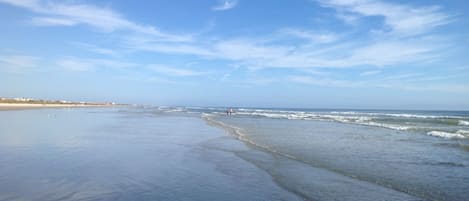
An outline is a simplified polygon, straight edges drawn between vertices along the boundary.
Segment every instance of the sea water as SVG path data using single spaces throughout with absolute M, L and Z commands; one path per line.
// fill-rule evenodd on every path
M 0 111 L 0 200 L 10 201 L 23 200 L 47 201 L 54 200 L 201 200 L 303 200 L 301 197 L 284 189 L 274 182 L 269 174 L 239 157 L 234 153 L 249 150 L 244 144 L 228 136 L 222 130 L 209 126 L 198 116 L 156 114 L 151 110 L 134 108 L 76 109 L 52 109 L 9 111 Z
M 469 111 L 405 111 L 373 110 L 277 109 L 237 108 L 235 115 L 226 115 L 221 108 L 184 108 L 186 112 L 197 111 L 204 113 L 208 121 L 217 122 L 219 126 L 231 131 L 233 135 L 251 146 L 277 156 L 270 161 L 265 158 L 246 155 L 240 156 L 258 165 L 275 177 L 277 182 L 291 191 L 296 192 L 310 199 L 325 200 L 405 200 L 409 199 L 393 192 L 398 191 L 422 200 L 469 200 Z M 288 167 L 278 167 L 286 161 L 290 161 Z M 394 191 L 387 192 L 381 188 Z
M 235 108 L 235 115 L 225 115 L 226 108 L 186 107 L 128 107 L 124 108 L 84 109 L 58 109 L 7 111 L 0 111 L 0 200 L 357 200 L 469 200 L 469 156 L 468 129 L 469 113 L 462 111 L 398 111 Z

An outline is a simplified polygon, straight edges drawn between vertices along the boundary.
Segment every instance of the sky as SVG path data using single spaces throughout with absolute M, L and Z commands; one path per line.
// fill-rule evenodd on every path
M 155 0 L 151 1 L 19 0 L 0 0 L 0 96 L 83 101 L 97 101 L 174 106 L 227 106 L 250 107 L 387 109 L 469 110 L 469 1 L 463 0 L 433 1 L 429 0 L 403 1 L 379 0 Z

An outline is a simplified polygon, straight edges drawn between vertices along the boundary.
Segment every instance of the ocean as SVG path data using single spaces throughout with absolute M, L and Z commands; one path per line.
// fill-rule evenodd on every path
M 183 112 L 201 112 L 205 119 L 229 131 L 232 135 L 255 148 L 281 157 L 272 161 L 266 162 L 266 158 L 243 156 L 247 160 L 256 164 L 274 177 L 281 175 L 276 181 L 290 190 L 313 200 L 407 200 L 407 198 L 388 196 L 383 191 L 382 187 L 407 194 L 423 200 L 469 200 L 469 111 L 424 111 L 312 109 L 236 108 L 236 115 L 226 115 L 223 108 L 205 108 L 189 107 L 187 108 L 177 108 Z M 289 160 L 299 163 L 296 165 L 290 165 L 287 170 L 271 165 L 280 163 L 284 160 Z M 303 165 L 312 170 L 305 170 L 298 176 L 289 175 L 296 169 L 301 170 Z M 177 111 L 173 108 L 167 111 Z M 319 178 L 321 182 L 313 181 Z
M 317 109 L 234 108 L 234 115 L 226 115 L 226 108 L 133 106 L 135 107 L 55 109 L 0 111 L 0 196 L 0 200 L 326 200 L 350 200 L 354 201 L 381 200 L 424 200 L 457 201 L 469 200 L 469 111 L 420 111 Z

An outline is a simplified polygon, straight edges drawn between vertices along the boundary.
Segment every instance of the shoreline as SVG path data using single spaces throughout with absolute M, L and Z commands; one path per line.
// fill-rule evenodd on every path
M 322 181 L 333 181 L 329 183 L 333 183 L 336 181 L 341 181 L 345 184 L 341 187 L 344 189 L 353 189 L 353 191 L 361 192 L 360 195 L 372 198 L 377 198 L 378 193 L 370 193 L 367 189 L 373 189 L 373 192 L 379 192 L 385 194 L 391 194 L 404 200 L 411 199 L 419 200 L 424 199 L 413 193 L 402 189 L 391 187 L 383 183 L 371 181 L 362 177 L 351 176 L 341 171 L 332 169 L 319 165 L 313 165 L 308 161 L 303 160 L 289 154 L 283 153 L 257 143 L 249 139 L 236 127 L 217 120 L 212 116 L 207 115 L 201 117 L 208 125 L 225 131 L 228 135 L 241 142 L 253 150 L 272 156 L 277 159 L 269 162 L 270 157 L 261 157 L 261 159 L 257 158 L 257 156 L 246 154 L 236 154 L 237 156 L 261 169 L 271 176 L 272 180 L 279 186 L 287 191 L 292 193 L 306 200 L 315 200 L 315 198 L 323 196 L 328 197 L 327 193 L 323 195 L 321 193 L 302 190 L 301 187 L 305 185 L 312 185 L 310 183 L 299 180 L 298 183 L 293 183 L 285 181 L 277 176 L 282 174 L 277 170 L 270 167 L 283 163 L 288 164 L 290 166 L 295 165 L 302 168 L 307 169 L 308 172 L 317 172 L 319 173 L 301 176 L 306 177 L 312 180 L 320 175 L 327 175 L 322 177 Z M 345 196 L 351 196 L 346 192 L 341 192 L 331 191 L 335 193 L 341 193 Z M 320 183 L 315 183 L 316 187 L 321 187 Z M 346 185 L 350 183 L 354 183 L 353 186 Z M 322 191 L 329 191 L 327 189 L 322 189 Z
M 110 107 L 119 106 L 121 105 L 93 104 L 59 104 L 47 103 L 43 104 L 39 103 L 0 103 L 0 111 L 17 110 L 33 109 L 54 108 L 74 108 L 95 107 Z
M 237 140 L 226 136 L 223 130 L 209 126 L 198 117 L 185 115 L 169 115 L 165 113 L 152 115 L 133 115 L 135 111 L 127 111 L 119 112 L 109 107 L 112 113 L 104 112 L 90 113 L 88 109 L 62 110 L 52 110 L 45 113 L 38 110 L 26 110 L 15 115 L 0 112 L 0 118 L 8 118 L 8 121 L 0 121 L 0 129 L 4 131 L 0 137 L 0 158 L 7 163 L 4 168 L 0 168 L 0 193 L 3 197 L 30 200 L 38 198 L 45 200 L 59 200 L 64 198 L 72 200 L 94 199 L 109 200 L 123 199 L 127 200 L 286 200 L 299 201 L 304 199 L 286 190 L 273 181 L 270 175 L 247 161 L 235 155 L 235 153 L 250 150 Z M 150 109 L 147 114 L 154 114 Z

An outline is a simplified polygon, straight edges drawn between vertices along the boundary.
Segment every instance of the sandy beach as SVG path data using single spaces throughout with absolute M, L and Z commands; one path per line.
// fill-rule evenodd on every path
M 86 107 L 108 107 L 113 106 L 115 105 L 99 104 L 43 104 L 23 103 L 0 103 L 0 111 L 7 110 L 17 110 L 32 109 L 51 108 L 67 108 Z

